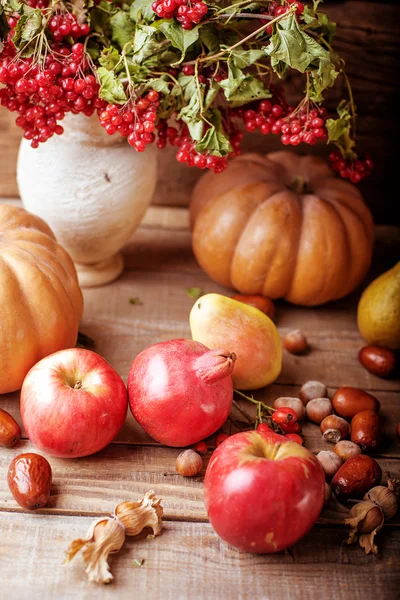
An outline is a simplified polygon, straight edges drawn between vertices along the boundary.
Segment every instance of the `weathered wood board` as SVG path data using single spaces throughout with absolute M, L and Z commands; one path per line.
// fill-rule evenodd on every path
M 147 436 L 130 415 L 116 441 L 95 456 L 73 460 L 51 459 L 54 475 L 52 493 L 48 506 L 35 514 L 27 514 L 16 504 L 7 487 L 6 474 L 11 458 L 19 452 L 35 449 L 25 435 L 17 449 L 0 449 L 0 598 L 43 600 L 89 598 L 128 600 L 135 595 L 151 600 L 197 598 L 210 600 L 223 598 L 295 600 L 324 598 L 339 600 L 394 600 L 399 590 L 400 516 L 387 523 L 380 535 L 382 553 L 379 559 L 365 556 L 359 547 L 345 545 L 346 531 L 342 523 L 349 510 L 332 500 L 311 532 L 289 552 L 271 556 L 256 556 L 236 551 L 220 540 L 208 524 L 203 502 L 202 475 L 188 480 L 177 475 L 174 465 L 178 450 L 161 446 Z M 187 287 L 200 286 L 204 292 L 217 291 L 228 294 L 232 292 L 214 284 L 199 269 L 191 252 L 186 210 L 154 208 L 147 215 L 142 225 L 124 250 L 126 270 L 119 280 L 102 289 L 85 289 L 85 312 L 80 329 L 95 340 L 97 349 L 117 370 L 126 382 L 132 358 L 142 349 L 161 340 L 189 336 L 188 316 L 193 300 L 186 293 Z M 370 374 L 358 364 L 357 353 L 362 344 L 354 322 L 359 291 L 343 301 L 313 309 L 303 309 L 278 301 L 276 321 L 280 334 L 300 326 L 312 344 L 310 353 L 299 358 L 284 352 L 284 368 L 276 383 L 255 395 L 270 404 L 280 395 L 298 395 L 299 386 L 308 379 L 319 379 L 327 383 L 330 397 L 340 385 L 354 385 L 369 390 L 380 399 L 385 439 L 376 457 L 385 474 L 400 475 L 400 443 L 395 437 L 395 426 L 400 420 L 399 379 L 381 379 Z M 150 488 L 163 498 L 165 526 L 162 537 L 150 541 L 144 536 L 137 540 L 129 539 L 122 551 L 110 559 L 115 581 L 105 588 L 87 582 L 81 558 L 77 556 L 72 564 L 63 566 L 64 552 L 73 538 L 84 536 L 93 518 L 110 513 L 117 502 L 141 496 Z M 394 263 L 399 256 L 400 240 L 398 228 L 377 228 L 375 260 L 370 277 Z M 318 426 L 308 423 L 303 428 L 306 446 L 315 453 L 332 446 L 321 439 Z M 17 393 L 0 396 L 0 406 L 20 420 L 18 397 Z M 143 305 L 131 305 L 129 298 L 140 297 Z M 141 567 L 132 566 L 133 559 L 145 559 Z M 209 439 L 210 456 L 215 438 Z

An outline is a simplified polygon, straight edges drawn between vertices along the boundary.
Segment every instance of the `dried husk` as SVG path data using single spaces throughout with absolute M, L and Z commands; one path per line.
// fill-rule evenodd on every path
M 375 503 L 368 501 L 363 501 L 353 506 L 350 513 L 351 517 L 345 520 L 345 524 L 350 526 L 351 528 L 347 542 L 349 544 L 355 543 L 358 540 L 360 546 L 364 549 L 366 554 L 374 553 L 376 556 L 379 553 L 377 545 L 375 543 L 374 539 L 378 531 L 383 527 L 384 521 L 384 516 L 382 510 Z M 381 516 L 374 525 L 375 525 L 368 533 L 361 533 L 368 514 L 372 510 L 376 511 L 377 508 L 380 512 Z
M 138 535 L 143 529 L 150 527 L 153 531 L 154 536 L 159 535 L 162 528 L 162 517 L 163 511 L 160 499 L 156 497 L 153 491 L 149 491 L 140 501 L 127 501 L 117 504 L 113 516 L 97 519 L 90 527 L 85 539 L 79 538 L 73 541 L 67 551 L 67 555 L 64 562 L 69 563 L 77 553 L 83 549 L 83 558 L 87 575 L 89 580 L 98 583 L 109 583 L 113 578 L 108 566 L 108 556 L 119 551 L 124 543 L 126 535 L 131 536 Z

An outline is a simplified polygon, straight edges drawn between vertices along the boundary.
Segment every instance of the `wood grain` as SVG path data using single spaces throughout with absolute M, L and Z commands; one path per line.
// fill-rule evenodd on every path
M 289 552 L 263 556 L 236 551 L 220 540 L 213 532 L 210 525 L 203 523 L 166 523 L 162 535 L 153 540 L 128 538 L 122 550 L 109 559 L 114 580 L 109 586 L 100 586 L 87 581 L 81 557 L 77 555 L 71 564 L 62 565 L 65 551 L 72 539 L 84 536 L 92 520 L 87 518 L 26 515 L 22 521 L 19 516 L 2 513 L 0 517 L 2 536 L 0 544 L 0 578 L 3 586 L 14 600 L 24 599 L 29 588 L 29 600 L 50 600 L 57 598 L 87 600 L 95 597 L 99 600 L 143 598 L 147 600 L 181 600 L 194 597 L 204 600 L 231 598 L 239 600 L 288 600 L 320 600 L 321 596 L 329 600 L 374 600 L 392 600 L 396 597 L 399 581 L 396 559 L 400 552 L 400 531 L 385 531 L 382 555 L 379 560 L 366 556 L 356 545 L 344 546 L 345 532 L 334 528 L 316 528 Z M 134 567 L 131 562 L 136 559 L 143 559 L 142 567 Z
M 393 600 L 400 583 L 399 571 L 396 567 L 400 549 L 400 515 L 391 520 L 381 534 L 382 555 L 380 559 L 365 556 L 359 547 L 345 545 L 346 533 L 343 522 L 349 510 L 333 500 L 323 512 L 313 530 L 289 552 L 271 556 L 256 556 L 236 551 L 220 540 L 208 524 L 203 501 L 203 472 L 196 478 L 183 478 L 176 473 L 174 466 L 179 449 L 162 447 L 149 438 L 129 414 L 117 439 L 104 450 L 90 457 L 70 460 L 50 458 L 54 476 L 49 506 L 34 514 L 25 513 L 15 502 L 8 489 L 6 475 L 11 458 L 20 452 L 36 450 L 25 436 L 16 449 L 0 449 L 0 596 L 21 600 L 28 596 L 34 600 L 105 598 L 130 599 L 134 593 L 145 600 L 197 598 L 210 600 L 222 598 L 292 600 L 331 598 L 337 600 Z M 124 252 L 127 269 L 119 280 L 102 289 L 84 289 L 85 309 L 81 330 L 95 339 L 98 350 L 126 380 L 133 357 L 144 348 L 161 340 L 189 336 L 188 314 L 194 301 L 186 293 L 187 287 L 198 286 L 205 291 L 232 292 L 213 284 L 199 269 L 191 252 L 186 210 L 153 208 Z M 301 384 L 309 378 L 325 381 L 330 397 L 338 386 L 348 384 L 368 389 L 380 399 L 385 440 L 376 457 L 384 472 L 400 475 L 400 443 L 395 437 L 395 424 L 400 421 L 399 380 L 375 378 L 358 364 L 357 353 L 362 341 L 356 329 L 355 312 L 360 290 L 341 302 L 316 309 L 303 309 L 277 302 L 277 325 L 281 335 L 293 328 L 302 327 L 311 344 L 311 353 L 300 358 L 284 353 L 284 368 L 277 382 L 255 395 L 269 404 L 278 396 L 297 395 Z M 86 582 L 81 559 L 77 557 L 71 565 L 62 566 L 65 550 L 71 540 L 85 534 L 93 518 L 112 512 L 118 502 L 131 498 L 139 499 L 150 488 L 162 497 L 165 511 L 165 534 L 154 540 L 129 540 L 121 553 L 111 558 L 115 581 L 107 588 Z M 400 243 L 398 228 L 377 228 L 376 260 L 369 277 L 395 261 Z M 318 426 L 305 422 L 303 429 L 306 446 L 314 452 L 333 447 L 321 439 Z M 20 422 L 19 393 L 0 396 L 0 407 L 10 412 Z M 137 296 L 144 302 L 139 306 L 129 304 L 129 298 Z M 134 558 L 145 558 L 142 568 L 132 567 Z M 213 437 L 208 440 L 210 448 L 205 465 L 215 444 Z M 233 411 L 234 420 L 242 418 Z
M 391 208 L 392 189 L 394 184 L 396 146 L 399 132 L 396 111 L 400 95 L 397 73 L 398 69 L 400 8 L 397 2 L 374 2 L 326 0 L 323 8 L 338 25 L 335 47 L 345 60 L 352 84 L 359 117 L 358 134 L 360 148 L 371 153 L 377 166 L 367 182 L 359 186 L 379 223 L 394 223 Z M 190 169 L 175 162 L 173 148 L 160 152 L 159 184 L 153 200 L 155 204 L 168 205 L 187 205 L 194 183 L 202 174 L 196 169 Z M 15 116 L 0 108 L 0 196 L 18 196 L 15 180 L 15 167 L 20 134 L 14 123 Z M 267 152 L 282 149 L 279 139 L 275 136 L 245 135 L 244 150 Z M 304 83 L 301 77 L 294 75 L 288 83 L 288 94 L 292 102 L 296 103 L 301 95 Z M 339 81 L 335 89 L 326 94 L 328 108 L 333 112 L 341 96 L 345 95 L 344 81 Z M 327 156 L 328 148 L 324 145 L 312 148 L 307 147 L 298 151 L 309 152 Z

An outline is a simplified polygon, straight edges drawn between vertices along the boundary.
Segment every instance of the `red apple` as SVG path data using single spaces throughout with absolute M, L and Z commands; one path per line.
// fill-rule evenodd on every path
M 206 471 L 204 484 L 205 504 L 211 525 L 220 537 L 236 548 L 255 553 L 271 553 L 280 551 L 292 545 L 302 538 L 312 528 L 320 513 L 324 500 L 325 476 L 320 464 L 313 454 L 299 444 L 286 440 L 284 436 L 276 434 L 263 424 L 257 431 L 243 432 L 231 436 L 214 451 Z
M 127 392 L 123 381 L 114 369 L 97 353 L 84 349 L 73 348 L 57 352 L 46 357 L 37 363 L 26 375 L 21 392 L 21 413 L 23 424 L 29 438 L 37 448 L 53 456 L 64 458 L 72 458 L 90 455 L 107 446 L 116 436 L 120 430 L 125 419 L 127 410 Z

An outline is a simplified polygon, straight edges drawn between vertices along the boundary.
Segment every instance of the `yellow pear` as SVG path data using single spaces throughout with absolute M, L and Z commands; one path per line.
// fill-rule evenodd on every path
M 202 343 L 211 349 L 224 348 L 236 354 L 237 358 L 232 376 L 234 387 L 245 390 L 261 388 L 272 383 L 280 373 L 282 365 L 282 344 L 277 330 L 271 319 L 258 309 L 227 297 L 216 293 L 210 293 L 199 298 L 194 305 L 190 314 L 190 326 L 193 339 Z
M 400 349 L 400 261 L 394 267 L 380 275 L 380 276 L 370 283 L 361 296 L 358 306 L 357 318 L 359 331 L 363 338 L 370 344 L 387 347 L 394 350 Z

